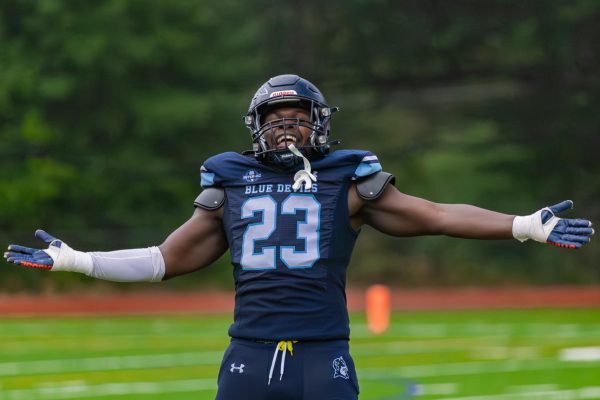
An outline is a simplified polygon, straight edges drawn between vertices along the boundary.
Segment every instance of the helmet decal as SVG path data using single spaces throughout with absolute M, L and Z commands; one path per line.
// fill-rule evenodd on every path
M 286 90 L 282 91 L 273 92 L 268 96 L 271 98 L 281 96 L 293 95 L 297 95 L 297 92 L 294 90 Z

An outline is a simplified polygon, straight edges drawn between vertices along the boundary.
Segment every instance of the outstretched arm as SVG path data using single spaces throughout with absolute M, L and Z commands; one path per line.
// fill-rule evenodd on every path
M 381 197 L 373 201 L 362 201 L 361 208 L 357 215 L 360 219 L 362 224 L 367 224 L 384 233 L 395 236 L 444 235 L 466 238 L 491 239 L 505 239 L 512 238 L 512 222 L 515 216 L 487 210 L 473 206 L 461 204 L 440 204 L 402 193 L 390 184 L 385 190 Z
M 83 273 L 89 276 L 105 280 L 134 282 L 143 281 L 158 281 L 191 272 L 206 266 L 223 254 L 227 246 L 221 223 L 222 210 L 210 211 L 196 209 L 192 217 L 171 235 L 167 239 L 160 247 L 152 247 L 140 249 L 131 249 L 108 252 L 83 252 L 72 249 L 62 241 L 41 230 L 36 231 L 36 236 L 48 244 L 48 249 L 38 249 L 17 245 L 9 245 L 8 250 L 3 257 L 9 262 L 26 267 L 44 269 L 54 271 L 70 271 Z
M 568 201 L 541 210 L 529 216 L 521 217 L 492 211 L 469 205 L 457 204 L 440 204 L 402 193 L 392 186 L 388 186 L 380 197 L 373 201 L 366 201 L 359 198 L 354 187 L 350 188 L 349 203 L 352 222 L 355 227 L 367 224 L 385 233 L 396 236 L 439 235 L 477 239 L 507 239 L 516 238 L 523 241 L 529 239 L 558 245 L 564 247 L 577 248 L 588 242 L 593 232 L 590 221 L 558 218 L 555 214 L 572 207 L 572 202 Z

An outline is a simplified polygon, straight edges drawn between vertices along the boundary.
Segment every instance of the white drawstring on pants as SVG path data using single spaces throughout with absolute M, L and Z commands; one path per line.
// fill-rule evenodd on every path
M 297 341 L 285 341 L 281 340 L 283 341 L 279 341 L 275 348 L 275 351 L 273 357 L 268 379 L 268 385 L 270 385 L 277 357 L 279 351 L 282 351 L 282 355 L 280 369 L 280 380 L 281 382 L 284 371 L 286 354 L 288 350 L 293 357 L 293 343 L 297 343 Z
M 311 189 L 312 183 L 318 181 L 315 175 L 311 173 L 311 166 L 309 161 L 293 144 L 289 144 L 288 148 L 293 154 L 303 159 L 304 169 L 299 170 L 294 176 L 294 183 L 292 187 L 293 190 L 296 191 L 301 188 L 302 184 L 304 184 L 306 190 Z

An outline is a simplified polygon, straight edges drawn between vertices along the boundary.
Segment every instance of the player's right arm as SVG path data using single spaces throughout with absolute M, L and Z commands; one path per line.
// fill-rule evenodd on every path
M 164 243 L 159 246 L 165 262 L 165 272 L 163 280 L 192 272 L 208 266 L 222 255 L 227 249 L 228 245 L 222 223 L 223 207 L 210 211 L 197 207 L 192 217 L 176 230 L 168 236 Z
M 126 282 L 159 281 L 198 270 L 210 264 L 224 253 L 227 248 L 227 243 L 221 222 L 222 208 L 210 211 L 197 207 L 191 218 L 169 236 L 161 246 L 155 247 L 122 250 L 107 252 L 83 252 L 75 250 L 62 241 L 41 230 L 36 231 L 35 236 L 49 245 L 47 249 L 39 249 L 10 244 L 3 257 L 9 262 L 26 267 L 58 271 L 69 271 L 82 273 L 92 277 L 105 280 Z

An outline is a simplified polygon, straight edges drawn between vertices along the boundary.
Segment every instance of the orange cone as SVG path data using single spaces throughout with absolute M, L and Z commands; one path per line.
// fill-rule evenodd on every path
M 390 321 L 391 307 L 391 291 L 388 286 L 380 284 L 376 284 L 369 287 L 366 292 L 366 312 L 368 328 L 373 334 L 382 334 L 388 329 Z

